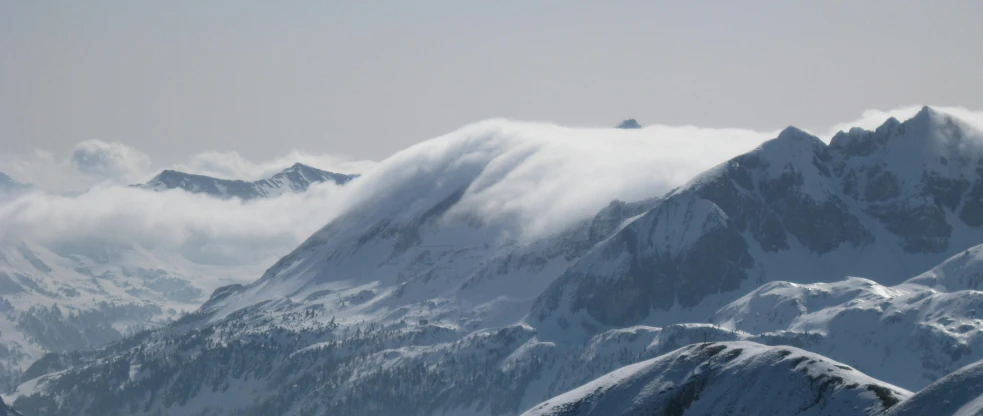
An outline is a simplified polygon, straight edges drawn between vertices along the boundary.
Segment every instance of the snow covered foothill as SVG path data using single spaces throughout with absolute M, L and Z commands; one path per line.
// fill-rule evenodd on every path
M 876 380 L 847 366 L 819 355 L 791 347 L 767 347 L 753 342 L 717 342 L 694 344 L 653 359 L 623 367 L 584 385 L 546 401 L 525 412 L 523 416 L 608 416 L 645 414 L 686 415 L 728 414 L 733 415 L 877 415 L 912 395 L 907 390 Z

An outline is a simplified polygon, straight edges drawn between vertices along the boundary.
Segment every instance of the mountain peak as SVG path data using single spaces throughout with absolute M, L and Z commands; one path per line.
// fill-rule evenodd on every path
M 890 117 L 876 129 L 875 128 L 875 132 L 886 132 L 895 130 L 903 123 L 894 117 Z M 859 130 L 866 131 L 861 128 L 855 127 L 850 131 Z
M 935 110 L 928 106 L 923 106 L 915 115 L 912 119 L 916 119 L 937 116 L 941 114 L 941 113 Z
M 156 178 L 173 176 L 182 175 L 192 175 L 187 173 L 169 169 L 163 169 L 157 176 L 156 174 Z
M 762 144 L 761 148 L 765 151 L 765 154 L 774 154 L 774 152 L 779 152 L 787 156 L 787 152 L 793 152 L 790 154 L 797 154 L 810 155 L 819 152 L 823 152 L 826 146 L 819 138 L 811 134 L 793 126 L 789 126 L 780 132 L 776 138 Z
M 624 129 L 639 129 L 643 127 L 633 118 L 629 118 L 621 122 L 614 127 Z
M 780 132 L 777 138 L 779 140 L 809 140 L 807 141 L 819 140 L 816 137 L 796 127 L 792 126 L 788 126 Z
M 927 106 L 923 106 L 921 110 L 912 117 L 902 123 L 905 129 L 908 133 L 925 138 L 929 138 L 941 135 L 947 136 L 963 127 L 963 123 L 956 118 Z

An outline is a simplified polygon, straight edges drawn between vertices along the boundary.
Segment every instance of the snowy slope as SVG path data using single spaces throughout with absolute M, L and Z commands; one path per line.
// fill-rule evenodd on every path
M 304 192 L 313 184 L 327 182 L 343 185 L 358 176 L 341 174 L 320 170 L 303 164 L 297 163 L 292 166 L 268 178 L 252 182 L 237 180 L 220 179 L 170 170 L 165 170 L 146 183 L 137 186 L 141 188 L 162 191 L 172 189 L 180 189 L 193 193 L 202 193 L 221 198 L 239 198 L 244 200 L 277 196 L 289 192 Z
M 976 246 L 955 256 L 929 271 L 896 286 L 884 286 L 868 279 L 854 278 L 832 283 L 798 284 L 787 282 L 771 282 L 753 291 L 716 312 L 711 320 L 723 328 L 755 334 L 813 335 L 806 348 L 854 366 L 877 378 L 890 381 L 910 389 L 918 389 L 967 364 L 983 359 L 983 321 L 977 313 L 983 309 L 983 292 L 973 290 L 977 278 L 983 274 L 983 246 Z
M 172 254 L 150 251 L 135 246 L 91 245 L 88 253 L 60 254 L 38 244 L 21 242 L 0 245 L 0 348 L 5 356 L 0 368 L 4 384 L 14 382 L 21 372 L 48 352 L 65 352 L 101 346 L 141 330 L 158 327 L 198 307 L 215 288 L 236 282 L 223 276 L 235 276 L 235 272 L 226 268 L 198 265 Z
M 966 366 L 938 380 L 912 396 L 885 414 L 888 416 L 906 416 L 927 415 L 978 416 L 983 415 L 983 361 Z
M 768 347 L 748 342 L 694 344 L 665 355 L 622 368 L 536 406 L 522 414 L 527 416 L 624 415 L 652 414 L 657 415 L 707 415 L 711 414 L 752 415 L 876 415 L 909 396 L 911 392 L 871 378 L 849 367 L 815 354 L 791 347 Z

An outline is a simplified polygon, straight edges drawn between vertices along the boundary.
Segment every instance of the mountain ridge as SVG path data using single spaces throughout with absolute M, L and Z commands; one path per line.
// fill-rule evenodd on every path
M 314 183 L 330 182 L 340 185 L 346 184 L 359 175 L 341 174 L 322 170 L 299 163 L 295 164 L 267 178 L 249 182 L 249 181 L 215 178 L 203 175 L 191 174 L 168 169 L 163 171 L 146 183 L 132 186 L 144 189 L 159 191 L 178 189 L 193 193 L 201 193 L 224 199 L 235 198 L 246 200 L 276 196 L 288 192 L 304 192 Z

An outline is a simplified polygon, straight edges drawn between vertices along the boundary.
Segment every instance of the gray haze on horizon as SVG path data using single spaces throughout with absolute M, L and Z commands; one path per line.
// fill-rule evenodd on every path
M 817 131 L 858 116 L 865 109 L 924 104 L 983 108 L 983 47 L 982 2 L 823 2 L 687 3 L 621 1 L 584 3 L 423 1 L 337 2 L 178 1 L 174 2 L 5 2 L 0 3 L 0 152 L 23 153 L 39 147 L 64 159 L 80 141 L 95 138 L 136 147 L 161 163 L 175 163 L 197 152 L 234 150 L 252 160 L 266 160 L 294 149 L 378 160 L 412 144 L 478 120 L 497 117 L 581 126 L 611 126 L 631 116 L 643 123 L 775 130 L 790 124 Z

